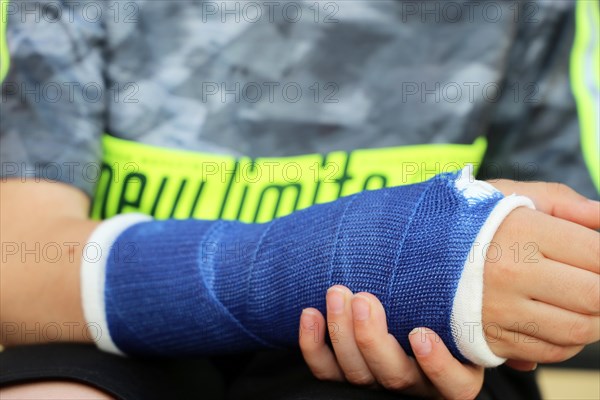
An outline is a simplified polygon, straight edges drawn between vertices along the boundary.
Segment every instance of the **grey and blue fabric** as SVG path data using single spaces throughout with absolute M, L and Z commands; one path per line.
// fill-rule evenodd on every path
M 3 164 L 2 177 L 36 176 L 71 183 L 93 197 L 95 168 L 102 161 L 101 135 L 106 132 L 117 137 L 158 146 L 248 157 L 269 157 L 432 143 L 472 143 L 477 136 L 489 136 L 489 154 L 480 172 L 490 178 L 561 181 L 593 199 L 598 196 L 581 155 L 580 124 L 569 78 L 569 57 L 575 33 L 575 1 L 481 2 L 342 1 L 338 2 L 282 1 L 271 11 L 259 1 L 261 17 L 241 2 L 183 1 L 10 1 L 7 13 L 7 38 L 11 66 L 3 83 L 0 116 L 0 154 Z M 62 167 L 59 175 L 50 162 Z M 301 9 L 301 17 L 296 21 L 296 8 Z

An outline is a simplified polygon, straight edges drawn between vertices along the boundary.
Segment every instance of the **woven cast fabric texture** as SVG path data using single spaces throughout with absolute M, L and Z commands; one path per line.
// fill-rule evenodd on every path
M 447 173 L 420 184 L 362 192 L 327 204 L 316 205 L 264 224 L 246 224 L 234 221 L 169 220 L 139 223 L 125 230 L 115 242 L 107 263 L 105 293 L 106 313 L 110 334 L 118 348 L 128 354 L 160 355 L 171 356 L 216 354 L 258 349 L 293 346 L 297 344 L 299 317 L 303 308 L 314 307 L 325 312 L 325 292 L 334 284 L 345 285 L 355 292 L 366 291 L 375 294 L 386 308 L 389 328 L 407 352 L 411 354 L 407 334 L 415 327 L 426 326 L 435 330 L 457 358 L 467 361 L 457 349 L 450 322 L 453 300 L 462 270 L 474 240 L 493 208 L 504 197 L 497 191 L 476 201 L 466 199 L 454 183 L 460 173 Z M 119 251 L 123 248 L 134 248 L 136 253 Z

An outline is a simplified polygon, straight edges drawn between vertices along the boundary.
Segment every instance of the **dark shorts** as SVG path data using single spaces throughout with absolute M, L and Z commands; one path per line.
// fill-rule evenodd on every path
M 363 389 L 344 384 L 321 382 L 313 378 L 298 352 L 292 351 L 273 352 L 207 359 L 174 360 L 125 358 L 101 352 L 91 345 L 68 344 L 53 344 L 9 348 L 0 353 L 0 386 L 29 382 L 49 380 L 61 380 L 81 382 L 100 389 L 120 399 L 174 399 L 178 398 L 213 399 L 275 399 L 279 400 L 320 399 L 407 399 L 408 397 L 388 392 Z M 533 373 L 523 373 L 501 367 L 486 371 L 484 386 L 479 399 L 540 399 Z

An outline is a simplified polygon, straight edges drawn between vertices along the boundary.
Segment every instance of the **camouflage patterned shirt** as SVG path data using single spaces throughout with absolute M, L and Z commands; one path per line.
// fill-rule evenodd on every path
M 249 157 L 273 157 L 432 143 L 472 143 L 478 136 L 486 136 L 489 143 L 485 162 L 496 167 L 491 175 L 515 179 L 563 181 L 589 196 L 598 197 L 582 157 L 577 107 L 568 72 L 575 32 L 574 1 L 427 2 L 386 0 L 292 1 L 202 1 L 198 0 L 98 1 L 11 1 L 7 8 L 6 40 L 11 64 L 3 84 L 0 117 L 0 152 L 3 176 L 49 176 L 73 184 L 92 196 L 94 183 L 81 178 L 80 166 L 102 161 L 102 134 L 156 146 Z M 73 173 L 57 173 L 53 167 L 73 166 Z

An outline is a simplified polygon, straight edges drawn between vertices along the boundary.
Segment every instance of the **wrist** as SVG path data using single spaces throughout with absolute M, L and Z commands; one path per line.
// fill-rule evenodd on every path
M 501 199 L 495 206 L 478 233 L 473 243 L 458 284 L 452 308 L 451 325 L 455 331 L 454 336 L 458 349 L 468 359 L 476 364 L 488 367 L 493 367 L 504 363 L 506 359 L 497 356 L 486 339 L 485 326 L 483 319 L 484 273 L 487 251 L 500 225 L 511 212 L 520 207 L 535 209 L 533 202 L 528 197 L 510 195 Z M 472 196 L 477 197 L 480 192 L 497 191 L 489 184 L 482 181 L 475 181 L 468 184 Z

